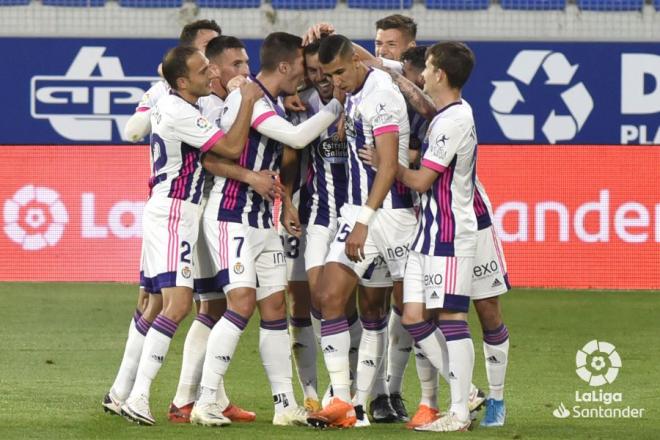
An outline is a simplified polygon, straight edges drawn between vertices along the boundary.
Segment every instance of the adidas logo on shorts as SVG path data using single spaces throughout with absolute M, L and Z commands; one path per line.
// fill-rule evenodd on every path
M 491 287 L 500 287 L 502 284 L 499 279 L 496 278 L 492 284 Z
M 438 299 L 439 297 L 439 296 L 436 291 L 432 291 L 434 292 L 430 295 L 430 298 L 434 299 Z

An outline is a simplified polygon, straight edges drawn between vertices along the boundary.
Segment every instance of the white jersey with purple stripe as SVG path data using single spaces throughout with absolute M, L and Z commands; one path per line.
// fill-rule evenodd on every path
M 151 195 L 160 195 L 199 204 L 201 200 L 203 185 L 205 174 L 200 162 L 200 152 L 204 152 L 211 148 L 219 138 L 224 135 L 223 131 L 212 124 L 202 115 L 197 107 L 189 103 L 176 93 L 172 93 L 159 100 L 151 113 L 151 163 L 152 171 L 150 181 Z
M 219 221 L 240 223 L 257 228 L 269 228 L 273 227 L 272 212 L 272 206 L 247 184 L 232 179 L 216 176 L 207 209 L 215 210 Z M 250 78 L 264 89 L 265 96 L 254 105 L 251 122 L 251 127 L 246 145 L 237 163 L 242 167 L 257 172 L 263 170 L 279 170 L 282 154 L 282 144 L 259 133 L 257 129 L 262 122 L 271 117 L 277 115 L 285 118 L 285 113 L 281 99 L 272 97 L 256 78 Z M 242 99 L 240 90 L 236 90 L 227 96 L 221 117 L 221 126 L 224 131 L 228 131 L 235 122 Z
M 162 97 L 167 96 L 170 92 L 171 88 L 165 80 L 160 80 L 152 85 L 143 95 L 141 99 L 136 108 L 136 112 L 141 112 L 148 111 L 155 106 Z
M 305 151 L 309 150 L 310 158 L 307 176 L 306 189 L 301 192 L 301 204 L 306 201 L 308 211 L 299 213 L 306 214 L 299 219 L 304 223 L 325 226 L 336 225 L 340 209 L 346 199 L 347 187 L 347 170 L 348 148 L 346 142 L 340 140 L 337 131 L 337 124 L 333 123 L 330 127 L 317 138 Z M 300 93 L 300 98 L 305 103 L 307 111 L 292 114 L 292 123 L 297 124 L 302 122 L 317 113 L 324 104 L 316 90 L 312 88 Z M 302 199 L 307 196 L 307 200 Z
M 474 182 L 476 178 L 477 139 L 471 107 L 466 101 L 460 101 L 451 104 L 439 111 L 430 124 L 429 131 L 422 148 L 421 166 L 428 168 L 440 173 L 429 190 L 422 194 L 420 218 L 417 232 L 413 245 L 414 250 L 424 255 L 474 257 L 477 241 L 477 222 L 474 205 Z
M 364 164 L 358 155 L 358 150 L 366 145 L 375 145 L 375 138 L 381 134 L 395 132 L 399 137 L 398 154 L 399 163 L 407 168 L 409 165 L 408 148 L 410 136 L 410 129 L 405 101 L 401 93 L 388 74 L 382 71 L 370 69 L 364 82 L 360 88 L 347 96 L 345 107 L 346 135 L 349 146 L 347 204 L 358 205 L 365 204 L 376 174 L 373 168 Z M 410 208 L 414 205 L 410 189 L 396 181 L 383 201 L 382 208 L 396 209 L 401 208 Z
M 224 104 L 224 99 L 213 93 L 212 94 L 200 98 L 197 103 L 203 116 L 212 124 L 219 128 L 220 128 L 220 118 Z M 203 190 L 204 197 L 208 197 L 213 186 L 213 175 L 210 173 L 205 171 L 206 175 Z

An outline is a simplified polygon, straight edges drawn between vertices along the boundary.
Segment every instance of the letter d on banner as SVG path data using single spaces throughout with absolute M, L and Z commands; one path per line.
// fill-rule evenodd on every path
M 660 56 L 652 54 L 627 54 L 625 53 L 621 55 L 621 114 L 651 114 L 660 112 Z M 645 80 L 648 75 L 654 79 L 654 89 L 648 93 L 645 93 Z

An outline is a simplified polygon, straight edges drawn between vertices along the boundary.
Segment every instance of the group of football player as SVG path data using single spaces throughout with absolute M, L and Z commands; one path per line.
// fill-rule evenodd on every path
M 510 289 L 504 256 L 492 222 L 492 207 L 476 173 L 477 139 L 472 110 L 461 94 L 475 63 L 473 52 L 462 42 L 440 42 L 424 48 L 415 44 L 417 26 L 411 18 L 397 14 L 376 21 L 375 55 L 335 31 L 333 24 L 319 23 L 300 36 L 277 31 L 264 38 L 260 51 L 260 72 L 250 76 L 248 54 L 241 39 L 223 35 L 215 20 L 199 20 L 184 27 L 178 46 L 166 52 L 159 70 L 163 78 L 147 92 L 125 127 L 125 138 L 135 142 L 150 135 L 151 159 L 150 195 L 144 210 L 139 299 L 117 377 L 102 403 L 105 410 L 141 424 L 154 425 L 149 400 L 151 386 L 167 354 L 172 337 L 195 303 L 197 312 L 185 339 L 179 383 L 167 415 L 171 422 L 216 426 L 254 421 L 257 415 L 230 402 L 223 379 L 255 307 L 260 311 L 259 350 L 275 403 L 272 424 L 346 428 L 404 421 L 409 429 L 444 432 L 468 430 L 481 407 L 486 407 L 480 426 L 502 426 L 505 420 L 504 387 L 510 337 L 502 319 L 499 296 Z M 471 300 L 480 320 L 489 392 L 487 396 L 472 383 L 475 352 L 466 318 Z M 404 373 L 412 351 L 422 394 L 416 413 L 409 418 L 402 395 Z M 318 393 L 316 359 L 320 348 L 330 380 L 328 389 Z M 293 392 L 292 356 L 305 399 L 299 406 Z M 439 376 L 448 384 L 449 406 L 438 400 Z

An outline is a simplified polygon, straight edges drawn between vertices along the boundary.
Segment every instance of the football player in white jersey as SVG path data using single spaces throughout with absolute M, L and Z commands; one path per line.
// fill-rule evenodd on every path
M 170 87 L 164 79 L 155 83 L 142 97 L 134 113 L 124 126 L 124 140 L 132 142 L 138 142 L 150 133 L 151 128 L 150 123 L 150 110 L 158 101 L 161 97 L 165 96 L 169 93 Z M 222 33 L 220 26 L 213 20 L 201 19 L 203 20 L 197 20 L 184 26 L 179 37 L 179 45 L 184 46 L 192 46 L 204 52 L 209 41 Z M 158 69 L 160 77 L 162 76 L 161 65 Z
M 405 102 L 398 90 L 383 72 L 370 69 L 363 65 L 354 50 L 351 41 L 341 35 L 332 35 L 321 40 L 319 58 L 325 75 L 332 79 L 335 88 L 347 93 L 345 108 L 346 133 L 349 144 L 348 175 L 348 198 L 341 210 L 340 225 L 327 257 L 320 285 L 320 294 L 322 301 L 322 344 L 325 362 L 330 376 L 335 396 L 322 411 L 310 415 L 307 422 L 318 427 L 331 426 L 350 427 L 356 424 L 356 410 L 364 421 L 364 408 L 372 383 L 361 384 L 360 362 L 358 366 L 355 412 L 351 403 L 348 353 L 350 340 L 345 312 L 346 302 L 360 279 L 379 258 L 384 258 L 393 277 L 401 285 L 407 250 L 416 223 L 410 191 L 394 181 L 398 162 L 408 167 L 408 147 L 409 128 Z M 370 298 L 372 304 L 379 303 L 379 319 L 363 321 L 363 333 L 359 357 L 366 356 L 364 366 L 375 369 L 382 361 L 386 338 L 387 321 L 382 298 Z M 385 161 L 378 171 L 364 165 L 356 153 L 366 143 L 375 144 Z
M 240 91 L 245 96 L 234 127 L 225 133 L 203 117 L 196 106 L 198 99 L 209 94 L 212 75 L 207 58 L 195 47 L 182 46 L 169 50 L 163 60 L 163 73 L 172 90 L 171 94 L 159 100 L 151 113 L 151 195 L 144 209 L 143 224 L 143 265 L 145 290 L 154 292 L 161 291 L 163 298 L 163 310 L 154 320 L 145 337 L 144 344 L 132 390 L 121 409 L 124 416 L 138 423 L 150 425 L 156 423 L 148 406 L 151 384 L 161 367 L 179 323 L 186 317 L 191 308 L 193 292 L 192 259 L 198 232 L 199 206 L 202 196 L 204 173 L 200 161 L 200 154 L 209 151 L 232 158 L 240 155 L 247 137 L 253 105 L 262 95 L 261 89 L 247 83 Z
M 290 343 L 287 327 L 285 299 L 286 271 L 282 243 L 274 228 L 271 203 L 243 182 L 232 178 L 216 177 L 209 201 L 204 211 L 204 233 L 211 247 L 216 275 L 227 296 L 228 306 L 227 311 L 214 327 L 209 337 L 201 382 L 200 396 L 191 413 L 191 421 L 198 424 L 218 426 L 227 422 L 217 403 L 217 388 L 228 367 L 242 333 L 257 305 L 260 312 L 260 352 L 270 384 L 275 407 L 273 425 L 293 425 L 306 423 L 306 411 L 297 405 L 293 392 Z M 341 112 L 342 106 L 337 100 L 333 100 L 307 121 L 295 126 L 282 117 L 284 112 L 279 96 L 283 93 L 294 94 L 304 77 L 301 38 L 279 31 L 267 36 L 262 45 L 260 54 L 261 72 L 249 82 L 262 88 L 266 96 L 256 104 L 252 116 L 252 128 L 245 148 L 237 163 L 246 170 L 275 172 L 280 168 L 282 143 L 295 148 L 303 148 L 334 122 Z M 221 119 L 222 128 L 227 128 L 235 125 L 236 111 L 241 102 L 241 95 L 234 91 L 227 98 Z
M 110 390 L 104 397 L 102 404 L 105 412 L 120 415 L 123 404 L 132 388 L 146 333 L 157 315 L 162 310 L 162 298 L 159 292 L 150 292 L 145 289 L 142 272 L 137 305 L 133 318 L 129 327 L 129 332 L 121 364 L 114 382 Z M 124 130 L 124 139 L 136 143 L 149 134 L 151 129 L 150 116 L 150 110 L 158 101 L 162 97 L 169 93 L 171 87 L 163 80 L 156 83 L 144 94 L 133 115 L 126 124 Z M 203 51 L 209 39 L 220 34 L 221 30 L 214 20 L 199 20 L 184 26 L 180 36 L 181 45 L 191 45 Z
M 321 408 L 317 391 L 316 348 L 320 343 L 321 309 L 320 298 L 316 295 L 328 248 L 336 233 L 339 211 L 346 198 L 347 192 L 346 164 L 348 153 L 345 135 L 338 121 L 299 154 L 304 160 L 294 162 L 287 173 L 288 148 L 285 149 L 282 167 L 282 181 L 289 194 L 293 193 L 296 176 L 307 176 L 300 183 L 301 187 L 298 193 L 299 205 L 287 206 L 292 197 L 285 197 L 282 223 L 286 229 L 283 233 L 287 264 L 292 266 L 289 272 L 289 292 L 291 315 L 290 326 L 293 354 L 299 378 L 305 398 L 305 408 L 311 411 L 317 411 Z M 292 121 L 302 122 L 315 114 L 321 107 L 332 99 L 334 90 L 331 81 L 324 76 L 318 58 L 319 40 L 304 47 L 305 66 L 307 81 L 312 86 L 298 94 L 306 107 L 306 111 L 292 114 Z M 351 340 L 350 358 L 351 376 L 355 378 L 355 373 L 362 327 L 357 315 L 355 297 L 347 302 L 346 316 L 348 317 Z M 301 229 L 295 230 L 290 225 L 297 226 L 302 223 Z
M 477 177 L 475 183 L 475 193 L 474 208 L 478 223 L 478 238 L 477 251 L 472 274 L 473 281 L 471 295 L 472 300 L 479 318 L 483 334 L 483 350 L 490 393 L 485 400 L 485 413 L 480 426 L 489 427 L 504 426 L 506 410 L 503 398 L 506 371 L 508 363 L 509 337 L 508 329 L 503 321 L 499 296 L 507 292 L 511 287 L 509 281 L 506 262 L 500 241 L 492 223 L 493 210 L 485 189 Z M 407 102 L 429 121 L 435 117 L 437 111 L 435 106 L 428 96 L 407 78 L 395 71 L 390 71 L 393 78 L 406 98 Z M 420 417 L 414 427 L 425 421 L 431 421 L 437 417 L 438 410 L 433 405 L 436 399 L 430 397 L 433 393 L 429 392 L 426 399 L 423 392 L 423 398 L 417 413 Z M 477 410 L 484 399 L 483 393 L 473 385 L 471 389 L 469 403 L 471 411 Z
M 414 429 L 424 431 L 466 431 L 471 423 L 468 404 L 474 361 L 474 350 L 467 322 L 467 314 L 471 292 L 473 264 L 477 246 L 477 218 L 474 208 L 477 139 L 471 107 L 461 97 L 461 91 L 471 72 L 474 62 L 474 55 L 463 43 L 450 42 L 435 44 L 428 50 L 424 73 L 424 89 L 439 110 L 430 125 L 422 150 L 421 166 L 419 170 L 400 167 L 396 176 L 406 185 L 423 194 L 419 223 L 406 268 L 402 322 L 424 354 L 449 383 L 451 394 L 451 405 L 446 414 L 433 422 Z M 424 311 L 439 308 L 437 325 Z
M 194 284 L 198 313 L 187 334 L 184 345 L 181 371 L 176 393 L 168 411 L 168 421 L 175 423 L 189 423 L 190 413 L 197 397 L 208 337 L 212 328 L 226 310 L 226 300 L 221 288 L 216 285 L 209 248 L 203 234 L 199 235 L 193 258 Z M 211 95 L 201 97 L 198 102 L 202 115 L 211 123 L 220 126 L 220 115 L 225 99 L 228 94 L 228 82 L 237 77 L 246 77 L 249 73 L 249 59 L 244 45 L 239 39 L 229 36 L 218 36 L 209 41 L 205 51 L 211 69 L 216 69 L 219 76 L 211 81 Z M 224 389 L 224 384 L 220 384 L 218 391 L 218 398 L 223 409 L 223 415 L 233 422 L 253 422 L 256 416 L 254 412 L 244 410 L 230 402 Z M 213 183 L 213 175 L 207 172 L 203 190 L 202 211 L 206 203 Z M 215 163 L 223 159 L 212 153 L 208 153 L 203 156 L 202 164 L 208 166 L 211 161 Z M 267 179 L 267 184 L 271 183 L 272 179 Z M 200 214 L 200 231 L 202 226 Z

